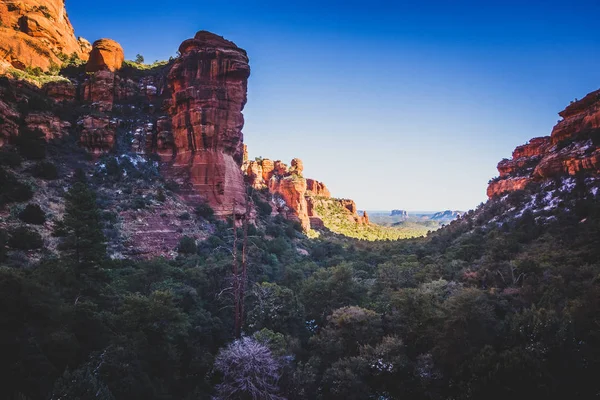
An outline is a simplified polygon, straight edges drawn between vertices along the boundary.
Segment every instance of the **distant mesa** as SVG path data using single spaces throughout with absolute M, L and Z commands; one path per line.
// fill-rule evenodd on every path
M 392 210 L 390 216 L 397 216 L 405 218 L 408 218 L 408 212 L 405 210 Z
M 462 211 L 458 211 L 446 210 L 447 211 L 438 212 L 434 214 L 429 218 L 432 220 L 440 221 L 442 220 L 446 220 L 451 221 L 461 217 L 464 213 Z

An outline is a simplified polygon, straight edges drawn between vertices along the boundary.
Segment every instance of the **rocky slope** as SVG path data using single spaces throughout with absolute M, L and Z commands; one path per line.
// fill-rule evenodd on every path
M 21 69 L 38 67 L 46 71 L 53 65 L 60 66 L 66 57 L 76 57 L 82 60 L 87 60 L 91 47 L 90 43 L 84 39 L 75 37 L 73 28 L 68 17 L 63 0 L 10 0 L 0 2 L 0 72 L 10 67 Z
M 532 182 L 543 182 L 557 177 L 575 175 L 581 172 L 596 174 L 600 171 L 600 150 L 598 146 L 600 142 L 600 91 L 596 91 L 587 95 L 581 100 L 573 102 L 563 111 L 558 114 L 563 118 L 554 128 L 550 136 L 531 139 L 527 144 L 517 147 L 513 153 L 512 158 L 502 160 L 498 165 L 499 177 L 490 182 L 487 193 L 490 198 L 509 192 L 523 189 Z

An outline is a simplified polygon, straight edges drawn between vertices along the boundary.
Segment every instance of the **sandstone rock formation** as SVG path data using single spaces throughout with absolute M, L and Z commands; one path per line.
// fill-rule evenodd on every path
M 269 182 L 269 190 L 274 196 L 278 196 L 284 203 L 280 203 L 279 211 L 285 210 L 288 218 L 293 219 L 297 219 L 300 223 L 304 231 L 308 231 L 311 227 L 309 218 L 307 201 L 305 196 L 306 190 L 306 180 L 291 170 L 287 176 L 274 176 Z
M 90 49 L 89 41 L 75 37 L 73 28 L 68 18 L 63 0 L 10 0 L 0 2 L 0 62 L 0 70 L 6 69 L 9 65 L 20 70 L 29 67 L 38 67 L 45 71 L 53 65 L 61 66 L 62 58 L 74 55 L 83 60 L 87 60 Z
M 117 122 L 105 116 L 101 116 L 87 115 L 77 122 L 80 130 L 80 144 L 92 153 L 97 154 L 109 151 L 113 148 L 116 137 L 116 132 Z
M 329 190 L 324 183 L 311 179 L 307 179 L 307 195 L 315 197 L 323 197 L 330 198 L 331 194 Z
M 13 141 L 19 135 L 19 123 L 20 115 L 13 105 L 8 102 L 3 101 L 4 95 L 4 90 L 0 90 L 0 119 L 3 121 L 0 125 L 0 147 L 1 147 Z
M 120 44 L 111 39 L 102 38 L 93 43 L 92 49 L 89 55 L 89 59 L 86 65 L 86 72 L 94 72 L 106 70 L 113 72 L 121 69 L 124 59 L 124 52 Z
M 490 182 L 487 193 L 490 198 L 509 192 L 524 189 L 531 181 L 541 181 L 563 175 L 574 175 L 582 171 L 596 173 L 600 172 L 600 150 L 597 145 L 600 141 L 600 90 L 589 94 L 581 100 L 573 102 L 563 111 L 558 114 L 563 118 L 553 129 L 551 136 L 531 139 L 529 143 L 516 148 L 511 159 L 502 160 L 498 165 L 499 177 Z
M 45 112 L 37 112 L 33 113 L 29 113 L 24 120 L 29 129 L 34 130 L 38 129 L 44 133 L 47 141 L 60 138 L 68 134 L 68 130 L 71 126 L 70 122 L 62 121 L 58 116 Z
M 370 223 L 368 215 L 365 211 L 362 216 L 358 215 L 355 201 L 347 199 L 333 199 L 329 190 L 324 183 L 311 179 L 307 179 L 303 177 L 304 166 L 302 160 L 296 158 L 292 160 L 289 167 L 284 162 L 265 159 L 248 160 L 247 154 L 242 169 L 247 183 L 258 191 L 267 189 L 272 197 L 271 202 L 276 211 L 290 219 L 298 220 L 306 232 L 309 228 L 320 229 L 325 227 L 322 216 L 317 212 L 317 208 L 324 209 L 337 205 L 343 209 L 344 217 L 355 223 L 368 225 Z
M 176 157 L 173 167 L 184 174 L 196 193 L 206 199 L 218 216 L 231 215 L 233 208 L 240 214 L 244 213 L 245 192 L 242 174 L 240 169 L 243 159 L 243 139 L 242 130 L 244 123 L 242 112 L 247 99 L 247 82 L 250 72 L 247 53 L 231 42 L 209 32 L 199 31 L 194 38 L 183 42 L 179 50 L 181 55 L 175 62 L 168 75 L 168 87 L 172 95 L 170 103 L 171 129 Z
M 43 89 L 46 95 L 52 99 L 57 102 L 70 102 L 76 99 L 76 95 L 77 89 L 75 85 L 68 81 L 57 81 L 55 82 L 50 82 L 44 85 Z
M 95 109 L 101 112 L 111 112 L 115 98 L 115 93 L 116 77 L 114 73 L 108 70 L 100 70 L 92 75 L 89 79 L 84 82 L 83 87 L 83 100 L 92 103 Z

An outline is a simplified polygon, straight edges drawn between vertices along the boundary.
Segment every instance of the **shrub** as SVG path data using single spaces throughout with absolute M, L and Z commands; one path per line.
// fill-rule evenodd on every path
M 0 229 L 0 262 L 1 262 L 5 259 L 6 255 L 6 245 L 8 238 L 7 234 L 4 230 Z
M 28 128 L 24 127 L 20 129 L 19 136 L 17 137 L 16 144 L 20 154 L 27 159 L 36 160 L 44 159 L 46 155 L 46 146 L 45 135 L 40 129 L 31 130 Z
M 142 209 L 146 208 L 147 204 L 147 200 L 143 197 L 141 196 L 137 196 L 132 200 L 131 204 L 131 208 L 134 209 Z
M 44 224 L 46 221 L 46 216 L 44 212 L 38 204 L 28 204 L 24 210 L 18 216 L 23 222 L 31 224 L 40 225 Z
M 264 218 L 270 216 L 272 212 L 272 208 L 270 204 L 267 202 L 261 200 L 257 201 L 255 199 L 255 203 L 257 207 L 260 216 Z
M 48 180 L 54 180 L 58 179 L 58 170 L 55 164 L 45 161 L 37 163 L 34 167 L 32 171 L 33 176 L 41 179 Z
M 196 207 L 195 211 L 196 215 L 197 215 L 206 219 L 212 219 L 214 216 L 214 211 L 207 203 L 203 203 Z
M 192 254 L 196 253 L 197 249 L 196 243 L 194 238 L 187 236 L 183 236 L 180 241 L 178 248 L 178 252 L 182 254 Z
M 0 165 L 1 165 L 13 168 L 20 166 L 22 162 L 22 158 L 20 157 L 18 153 L 9 151 L 1 151 L 0 154 Z
M 43 247 L 43 239 L 39 233 L 26 227 L 19 227 L 10 232 L 10 237 L 8 243 L 9 247 L 16 249 L 23 250 L 31 250 L 38 249 Z
M 268 247 L 270 252 L 279 256 L 281 255 L 290 249 L 290 246 L 288 242 L 282 237 L 278 237 L 269 242 Z
M 13 202 L 23 202 L 29 200 L 33 197 L 33 193 L 30 187 L 26 184 L 18 181 L 16 177 L 7 171 L 0 167 L 0 204 L 5 204 Z
M 184 221 L 186 220 L 190 220 L 191 219 L 191 215 L 187 212 L 183 212 L 185 213 L 180 214 L 177 218 Z
M 164 192 L 162 188 L 159 188 L 156 197 L 157 201 L 161 202 L 161 203 L 166 201 L 166 197 Z
M 176 181 L 172 180 L 169 180 L 165 182 L 165 188 L 170 191 L 175 192 L 179 191 L 180 187 L 180 186 Z

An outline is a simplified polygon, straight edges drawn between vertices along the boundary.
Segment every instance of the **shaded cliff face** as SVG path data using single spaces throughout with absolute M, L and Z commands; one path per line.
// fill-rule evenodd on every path
M 174 150 L 176 155 L 174 167 L 189 174 L 189 181 L 198 195 L 205 197 L 217 215 L 229 215 L 235 207 L 237 213 L 243 213 L 244 193 L 244 184 L 240 168 L 243 158 L 243 136 L 242 131 L 244 120 L 242 112 L 247 100 L 247 82 L 250 72 L 246 51 L 238 48 L 235 44 L 209 32 L 201 31 L 193 38 L 183 42 L 179 50 L 181 54 L 168 74 L 168 87 L 172 95 L 169 111 Z
M 589 94 L 581 100 L 574 102 L 559 114 L 563 119 L 554 127 L 550 136 L 531 139 L 527 144 L 517 147 L 513 153 L 512 158 L 503 160 L 498 165 L 499 177 L 491 181 L 488 187 L 487 193 L 490 198 L 509 192 L 525 188 L 530 182 L 541 181 L 565 175 L 574 175 L 580 172 L 596 174 L 600 171 L 600 150 L 598 146 L 600 142 L 600 91 L 596 91 Z
M 9 66 L 19 69 L 24 69 L 28 67 L 38 67 L 44 70 L 49 69 L 53 64 L 62 65 L 61 57 L 75 55 L 83 60 L 87 60 L 91 47 L 90 43 L 83 39 L 75 37 L 73 28 L 66 12 L 63 0 L 24 0 L 14 1 L 8 0 L 0 3 L 0 53 L 0 70 L 5 69 Z

